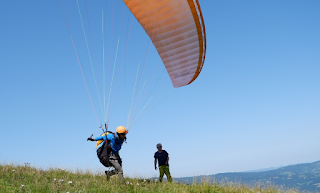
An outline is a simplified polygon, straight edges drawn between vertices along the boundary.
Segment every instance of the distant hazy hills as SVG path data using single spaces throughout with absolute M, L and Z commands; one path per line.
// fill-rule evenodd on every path
M 206 180 L 211 182 L 226 183 L 226 182 L 243 183 L 252 186 L 256 185 L 261 182 L 262 186 L 270 184 L 278 186 L 284 186 L 288 188 L 299 188 L 300 191 L 306 190 L 315 192 L 316 191 L 320 191 L 320 161 L 312 163 L 300 164 L 283 167 L 277 169 L 266 171 L 253 172 L 253 171 L 246 172 L 228 173 L 221 173 L 213 175 L 203 176 L 189 177 L 179 178 L 175 178 L 175 181 L 178 181 L 186 183 L 199 182 L 202 180 Z
M 256 170 L 255 170 L 243 171 L 245 172 L 260 172 L 273 170 L 278 169 L 282 167 L 283 167 L 285 166 L 282 166 L 278 167 L 273 167 Z

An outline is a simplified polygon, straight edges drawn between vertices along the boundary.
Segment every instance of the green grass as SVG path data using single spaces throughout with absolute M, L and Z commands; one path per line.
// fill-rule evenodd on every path
M 113 177 L 108 182 L 104 174 L 93 174 L 89 172 L 84 172 L 80 171 L 76 172 L 72 172 L 58 169 L 52 169 L 44 170 L 32 167 L 28 163 L 23 166 L 17 166 L 8 164 L 6 165 L 0 165 L 0 192 L 59 192 L 63 193 L 84 192 L 145 192 L 163 193 L 165 192 L 198 193 L 204 193 L 208 192 L 213 193 L 259 193 L 257 192 L 266 193 L 276 193 L 280 192 L 293 193 L 297 193 L 300 191 L 290 190 L 280 190 L 275 187 L 270 187 L 264 188 L 260 191 L 259 187 L 253 188 L 249 188 L 248 186 L 232 184 L 228 185 L 210 184 L 206 183 L 187 185 L 180 183 L 160 183 L 156 181 L 126 178 L 126 183 L 121 184 L 117 177 Z M 71 181 L 73 183 L 67 183 Z

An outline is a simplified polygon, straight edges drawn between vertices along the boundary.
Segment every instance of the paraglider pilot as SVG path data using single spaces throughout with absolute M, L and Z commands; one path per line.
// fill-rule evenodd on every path
M 107 177 L 107 181 L 112 175 L 118 174 L 118 176 L 121 182 L 124 182 L 122 163 L 121 159 L 119 155 L 119 152 L 123 143 L 126 139 L 126 134 L 128 133 L 125 127 L 123 126 L 118 126 L 116 130 L 116 134 L 112 133 L 108 131 L 104 135 L 97 137 L 94 139 L 90 137 L 86 140 L 94 141 L 98 141 L 103 140 L 101 143 L 97 143 L 97 154 L 100 161 L 104 166 L 109 167 L 113 166 L 116 170 L 109 171 L 105 171 Z

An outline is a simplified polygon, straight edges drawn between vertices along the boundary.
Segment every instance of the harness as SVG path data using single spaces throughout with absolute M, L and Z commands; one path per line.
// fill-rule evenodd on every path
M 112 150 L 110 144 L 110 140 L 106 139 L 105 141 L 101 140 L 97 141 L 97 155 L 101 163 L 106 167 L 110 167 L 109 162 L 109 156 Z M 112 132 L 108 131 L 102 134 L 101 135 L 101 136 L 105 136 L 109 134 L 113 134 L 114 136 L 116 135 Z M 102 145 L 100 144 L 103 143 Z

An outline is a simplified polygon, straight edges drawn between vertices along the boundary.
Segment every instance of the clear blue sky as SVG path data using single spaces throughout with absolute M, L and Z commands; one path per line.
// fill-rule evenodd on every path
M 205 64 L 199 77 L 192 84 L 176 90 L 169 86 L 153 105 L 155 109 L 147 113 L 128 133 L 128 143 L 124 144 L 120 153 L 123 159 L 124 172 L 126 176 L 150 177 L 159 175 L 153 166 L 153 155 L 156 150 L 155 145 L 160 142 L 169 153 L 171 173 L 175 177 L 212 174 L 224 172 L 235 172 L 309 162 L 320 161 L 320 24 L 320 0 L 299 1 L 295 0 L 242 1 L 234 0 L 221 1 L 215 0 L 200 0 L 207 33 L 207 52 Z M 61 167 L 70 169 L 95 170 L 103 171 L 103 167 L 99 162 L 95 154 L 95 144 L 85 140 L 99 127 L 80 70 L 67 26 L 62 15 L 69 21 L 71 29 L 82 65 L 97 109 L 99 108 L 89 61 L 76 2 L 72 1 L 69 10 L 68 1 L 57 0 L 61 13 L 55 1 L 32 1 L 2 1 L 0 8 L 0 84 L 1 88 L 0 103 L 0 162 L 26 163 L 39 167 Z M 134 19 L 123 70 L 110 119 L 110 129 L 114 130 L 119 125 L 124 125 L 130 104 L 134 80 L 138 62 L 143 65 L 149 39 Z M 122 1 L 116 1 L 114 21 L 111 25 L 111 4 L 109 0 L 105 10 L 105 34 L 106 64 L 109 69 L 110 56 L 113 64 L 117 42 L 120 37 L 118 60 L 116 66 L 121 65 L 125 42 L 124 34 L 131 20 L 128 10 L 124 9 Z M 101 66 L 102 57 L 101 18 L 101 1 L 96 4 L 89 3 L 92 34 L 95 44 L 97 64 Z M 144 76 L 151 74 L 160 60 L 155 49 L 151 47 Z M 85 1 L 79 1 L 83 19 L 87 19 Z M 159 80 L 168 82 L 168 75 L 163 75 Z M 84 21 L 86 31 L 89 23 Z M 88 40 L 91 45 L 89 32 L 87 31 Z M 159 72 L 164 70 L 162 62 Z M 101 134 L 100 129 L 94 136 Z M 113 31 L 111 42 L 111 28 Z

